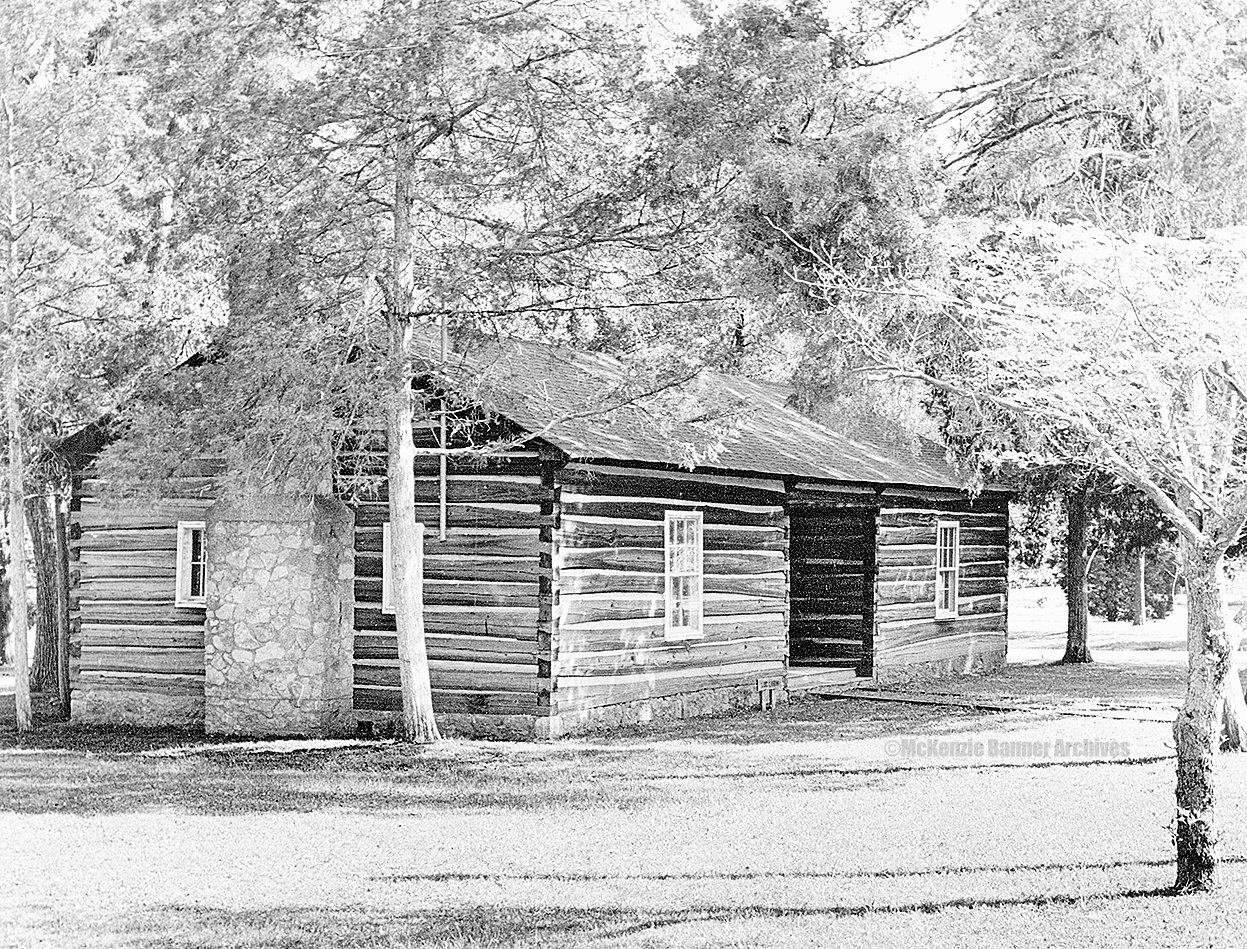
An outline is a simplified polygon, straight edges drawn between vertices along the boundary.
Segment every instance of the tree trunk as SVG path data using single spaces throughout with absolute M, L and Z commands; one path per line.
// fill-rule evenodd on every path
M 1089 611 L 1087 590 L 1088 562 L 1088 529 L 1090 503 L 1086 487 L 1080 486 L 1069 491 L 1066 496 L 1066 503 L 1068 522 L 1065 581 L 1067 602 L 1067 643 L 1062 663 L 1087 663 L 1092 661 L 1088 646 Z
M 1146 589 L 1146 548 L 1139 547 L 1134 562 L 1133 609 L 1132 624 L 1140 627 L 1146 623 L 1147 604 Z
M 0 336 L 7 351 L 1 368 L 8 454 L 9 574 L 11 623 L 15 673 L 15 719 L 18 732 L 28 731 L 31 727 L 28 656 L 28 617 L 26 563 L 26 530 L 24 512 L 24 456 L 20 410 L 17 399 L 17 381 L 19 358 L 17 339 L 18 317 L 16 288 L 17 274 L 17 250 L 15 243 L 19 222 L 16 167 L 13 155 L 14 116 L 10 103 L 5 99 L 3 106 L 4 130 L 0 138 L 0 172 L 4 177 L 7 194 L 4 226 L 0 228 L 3 250 L 1 260 L 4 284 L 0 291 Z
M 1184 572 L 1188 596 L 1188 620 L 1187 629 L 1189 669 L 1186 696 L 1174 726 L 1177 762 L 1175 845 L 1177 853 L 1177 875 L 1174 889 L 1179 892 L 1206 891 L 1215 886 L 1217 865 L 1215 807 L 1214 762 L 1220 736 L 1220 720 L 1224 695 L 1232 664 L 1221 554 L 1208 552 L 1183 539 Z
M 65 495 L 60 491 L 54 491 L 51 496 L 53 507 L 53 518 L 56 560 L 56 576 L 55 580 L 57 617 L 56 638 L 57 701 L 59 715 L 62 720 L 69 720 L 71 711 L 70 649 L 69 550 Z
M 13 641 L 15 684 L 15 721 L 18 732 L 26 732 L 32 727 L 28 653 L 28 615 L 26 561 L 26 532 L 23 491 L 24 465 L 19 416 L 11 374 L 5 387 L 5 411 L 8 445 L 9 570 L 11 626 Z
M 36 493 L 26 500 L 27 523 L 31 541 L 33 570 L 35 582 L 35 626 L 34 647 L 30 670 L 30 685 L 32 692 L 45 693 L 54 687 L 56 678 L 56 637 L 58 624 L 56 582 L 56 549 L 52 515 L 46 494 Z
M 403 127 L 397 147 L 395 176 L 394 237 L 387 305 L 391 372 L 387 403 L 388 476 L 391 541 L 392 596 L 395 613 L 403 713 L 403 735 L 408 741 L 433 742 L 440 738 L 433 711 L 423 619 L 422 580 L 416 570 L 420 536 L 415 514 L 415 491 L 412 382 L 413 372 L 410 350 L 415 294 L 415 264 L 410 215 L 414 200 L 410 127 Z
M 8 647 L 10 611 L 9 605 L 8 568 L 7 543 L 0 542 L 0 666 L 7 665 L 9 660 Z M 0 504 L 0 529 L 7 538 L 7 503 Z M 7 501 L 7 492 L 0 492 L 0 501 Z

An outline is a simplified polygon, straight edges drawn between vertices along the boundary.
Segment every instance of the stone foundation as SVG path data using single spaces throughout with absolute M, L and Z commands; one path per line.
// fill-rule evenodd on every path
M 1003 645 L 999 650 L 992 650 L 936 661 L 875 667 L 873 678 L 878 685 L 889 686 L 920 683 L 955 676 L 992 673 L 1002 670 L 1007 659 Z
M 204 720 L 204 700 L 201 695 L 169 694 L 157 691 L 145 690 L 94 689 L 88 686 L 74 689 L 71 698 L 71 719 L 74 724 L 95 725 L 130 725 L 144 727 L 168 727 L 201 730 Z
M 207 555 L 204 726 L 208 733 L 252 735 L 339 735 L 352 731 L 353 563 L 353 513 L 339 502 L 319 498 L 313 505 L 295 498 L 267 496 L 220 500 L 207 514 Z

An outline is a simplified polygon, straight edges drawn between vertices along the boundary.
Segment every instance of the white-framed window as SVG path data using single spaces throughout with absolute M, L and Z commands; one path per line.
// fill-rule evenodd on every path
M 703 524 L 701 511 L 667 511 L 665 515 L 665 637 L 670 640 L 702 638 L 703 621 Z
M 945 520 L 937 521 L 936 567 L 935 606 L 937 619 L 949 619 L 956 618 L 958 613 L 959 563 L 959 522 Z
M 382 613 L 394 614 L 394 575 L 391 532 L 391 525 L 388 521 L 383 523 L 382 580 Z M 415 570 L 419 589 L 423 589 L 424 523 L 417 523 L 417 541 Z
M 175 579 L 175 605 L 181 607 L 203 606 L 206 602 L 206 530 L 204 521 L 177 521 L 177 545 Z

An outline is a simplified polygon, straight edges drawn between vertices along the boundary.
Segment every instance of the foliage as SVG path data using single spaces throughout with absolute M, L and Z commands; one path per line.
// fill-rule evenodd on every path
M 1073 214 L 1109 227 L 1183 236 L 1240 221 L 1247 210 L 1243 143 L 1247 136 L 1247 61 L 1242 54 L 1247 7 L 1238 0 L 1068 0 L 1058 4 L 1028 0 L 984 6 L 954 42 L 968 74 L 950 102 L 930 119 L 934 129 L 949 129 L 951 145 L 946 164 L 958 176 L 958 198 L 968 207 L 1058 218 Z
M 1135 592 L 1136 551 L 1104 551 L 1093 560 L 1088 577 L 1088 600 L 1090 613 L 1111 622 L 1128 619 L 1133 615 Z M 1144 574 L 1145 616 L 1151 620 L 1163 619 L 1172 612 L 1179 567 L 1174 549 L 1168 546 L 1148 552 Z
M 153 459 L 197 444 L 223 454 L 238 477 L 315 485 L 349 420 L 374 419 L 390 358 L 380 285 L 391 271 L 396 142 L 413 142 L 413 244 L 417 256 L 415 321 L 427 327 L 446 319 L 453 345 L 503 333 L 581 343 L 597 339 L 599 318 L 613 329 L 620 323 L 608 314 L 635 309 L 658 321 L 667 308 L 646 304 L 685 293 L 669 271 L 678 267 L 683 206 L 669 181 L 647 172 L 653 145 L 643 114 L 648 56 L 606 11 L 552 4 L 520 8 L 490 1 L 404 6 L 331 2 L 290 5 L 244 0 L 220 12 L 153 4 L 143 8 L 135 62 L 167 65 L 153 86 L 153 108 L 176 117 L 160 147 L 176 184 L 177 240 L 206 235 L 219 247 L 228 290 L 229 322 L 216 333 L 209 362 L 161 381 L 121 421 L 125 437 L 112 450 L 115 474 L 141 480 Z M 692 355 L 673 340 L 639 353 L 637 373 L 656 384 L 687 371 Z M 461 372 L 454 387 L 472 396 L 484 382 Z

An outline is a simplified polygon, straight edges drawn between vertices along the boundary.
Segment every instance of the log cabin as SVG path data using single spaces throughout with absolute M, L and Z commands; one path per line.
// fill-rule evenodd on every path
M 796 410 L 782 387 L 707 371 L 660 394 L 639 391 L 624 366 L 607 356 L 508 340 L 453 354 L 476 377 L 496 380 L 474 392 L 471 411 L 510 432 L 487 453 L 417 456 L 417 516 L 424 526 L 420 576 L 435 710 L 445 733 L 544 739 L 604 726 L 684 717 L 767 703 L 816 686 L 871 680 L 881 685 L 999 669 L 1006 657 L 1009 493 L 995 486 L 971 496 L 936 445 L 897 446 L 836 431 Z M 360 470 L 384 471 L 384 438 L 362 436 L 339 465 L 334 495 L 309 500 L 281 495 L 223 496 L 209 466 L 191 471 L 156 504 L 103 499 L 92 462 L 107 438 L 94 426 L 61 446 L 77 470 L 72 505 L 72 682 L 75 721 L 192 727 L 225 734 L 341 734 L 385 729 L 401 711 L 394 618 L 388 603 L 388 497 L 383 484 L 369 496 L 346 488 Z M 415 427 L 418 447 L 449 445 L 435 423 Z

